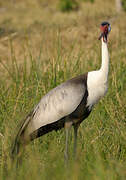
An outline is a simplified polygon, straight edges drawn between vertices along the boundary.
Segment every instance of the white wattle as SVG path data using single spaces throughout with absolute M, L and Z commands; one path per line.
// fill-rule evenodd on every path
M 90 109 L 91 109 L 93 105 L 97 103 L 106 93 L 108 88 L 107 81 L 108 83 L 108 79 L 109 63 L 109 56 L 108 52 L 107 43 L 103 41 L 103 38 L 102 40 L 102 64 L 100 70 L 96 71 L 89 72 L 88 74 L 87 83 L 88 92 L 87 107 L 88 105 Z

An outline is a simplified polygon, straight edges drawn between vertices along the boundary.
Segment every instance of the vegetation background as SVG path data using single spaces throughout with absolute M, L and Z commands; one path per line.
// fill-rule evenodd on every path
M 96 180 L 106 180 L 126 179 L 126 14 L 123 10 L 117 13 L 115 4 L 115 0 L 71 1 L 69 7 L 64 0 L 20 0 L 0 0 L 0 179 L 30 179 L 55 180 L 64 179 L 81 180 L 87 179 Z M 52 132 L 36 140 L 28 145 L 22 156 L 22 162 L 18 168 L 12 165 L 10 158 L 11 145 L 14 139 L 21 121 L 32 109 L 39 101 L 44 94 L 57 85 L 68 79 L 85 72 L 99 68 L 101 63 L 101 43 L 98 38 L 100 32 L 99 27 L 101 22 L 106 20 L 109 21 L 112 27 L 108 42 L 110 57 L 109 90 L 106 96 L 95 108 L 89 118 L 84 121 L 81 125 L 78 136 L 78 143 L 77 160 L 73 161 L 72 152 L 73 139 L 71 137 L 69 166 L 66 168 L 64 162 L 65 134 L 63 130 L 56 132 Z M 124 6 L 126 2 L 123 0 Z

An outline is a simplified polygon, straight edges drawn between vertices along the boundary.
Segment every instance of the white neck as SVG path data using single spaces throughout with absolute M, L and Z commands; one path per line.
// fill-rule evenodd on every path
M 109 55 L 108 51 L 107 42 L 104 42 L 102 37 L 102 62 L 101 66 L 100 71 L 104 77 L 105 78 L 109 77 L 108 76 L 109 68 Z
M 103 41 L 103 37 L 102 40 L 102 62 L 100 70 L 96 71 L 92 71 L 88 73 L 87 85 L 88 89 L 88 93 L 87 106 L 91 109 L 93 105 L 97 103 L 101 98 L 102 97 L 106 94 L 108 86 L 107 83 L 108 79 L 109 63 L 109 56 L 108 52 L 107 43 Z

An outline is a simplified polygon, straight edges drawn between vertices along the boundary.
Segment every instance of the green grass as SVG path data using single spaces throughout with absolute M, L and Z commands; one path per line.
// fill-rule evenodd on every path
M 97 12 L 97 7 L 99 7 L 99 3 L 95 2 L 92 7 L 91 4 L 87 4 L 85 11 L 88 12 L 88 8 L 92 8 L 92 12 L 84 14 L 81 10 L 76 19 L 76 14 L 71 14 L 67 16 L 64 14 L 57 14 L 61 17 L 58 20 L 56 15 L 52 16 L 52 23 L 45 19 L 41 23 L 40 18 L 38 22 L 34 21 L 24 31 L 21 29 L 17 32 L 18 37 L 14 39 L 10 36 L 8 41 L 1 41 L 1 47 L 6 47 L 6 51 L 0 51 L 3 53 L 0 57 L 0 126 L 0 132 L 4 137 L 0 136 L 0 179 L 29 179 L 56 180 L 63 179 L 79 180 L 83 179 L 92 180 L 126 180 L 126 84 L 126 54 L 126 41 L 125 30 L 126 26 L 124 22 L 126 19 L 126 14 L 120 15 L 117 20 L 112 25 L 112 31 L 109 37 L 110 66 L 109 79 L 109 86 L 107 95 L 95 107 L 91 115 L 80 125 L 78 136 L 77 158 L 74 162 L 72 154 L 73 142 L 73 136 L 71 137 L 70 152 L 70 160 L 67 169 L 65 166 L 64 160 L 65 138 L 65 134 L 63 129 L 57 132 L 52 132 L 36 140 L 28 145 L 22 156 L 22 161 L 20 166 L 16 168 L 15 164 L 12 164 L 10 158 L 11 145 L 17 132 L 22 120 L 33 108 L 39 101 L 44 94 L 59 84 L 79 74 L 99 68 L 101 61 L 101 56 L 100 52 L 101 44 L 97 39 L 98 33 L 96 28 L 98 28 L 98 23 L 107 17 L 113 17 L 115 10 L 106 12 L 102 9 Z M 15 27 L 18 20 L 13 24 L 10 23 L 10 29 L 19 29 Z M 110 4 L 110 10 L 113 4 Z M 50 18 L 50 14 L 46 17 Z M 108 5 L 104 4 L 105 8 Z M 48 26 L 46 23 L 50 23 Z
M 122 6 L 124 10 L 125 12 L 126 10 L 126 1 L 124 0 L 122 0 Z
M 79 7 L 79 3 L 78 5 L 77 1 L 73 0 L 60 0 L 59 5 L 59 9 L 64 12 L 68 12 L 70 11 L 77 10 Z
M 126 177 L 125 169 L 126 163 L 125 159 L 126 155 L 126 113 L 124 93 L 124 86 L 126 78 L 126 65 L 120 63 L 117 67 L 111 64 L 111 67 L 109 81 L 109 91 L 106 98 L 97 105 L 88 119 L 83 122 L 79 130 L 77 161 L 74 162 L 72 156 L 72 151 L 73 139 L 71 139 L 70 152 L 70 163 L 68 168 L 66 169 L 64 165 L 64 158 L 65 138 L 64 131 L 52 132 L 39 139 L 38 139 L 33 142 L 26 148 L 21 165 L 17 170 L 15 166 L 13 168 L 9 158 L 9 152 L 11 149 L 11 142 L 17 131 L 17 127 L 22 118 L 36 105 L 44 94 L 57 85 L 69 78 L 81 73 L 83 68 L 85 68 L 81 57 L 79 53 L 76 58 L 71 57 L 71 54 L 62 60 L 60 42 L 57 43 L 57 59 L 54 60 L 54 64 L 50 63 L 51 59 L 46 60 L 46 65 L 44 61 L 41 57 L 41 49 L 39 57 L 35 60 L 30 52 L 29 54 L 30 62 L 29 70 L 27 66 L 27 58 L 21 67 L 17 64 L 17 60 L 14 55 L 11 60 L 12 62 L 10 66 L 5 65 L 2 61 L 1 63 L 8 73 L 10 78 L 8 84 L 6 79 L 1 79 L 0 98 L 1 103 L 0 112 L 1 133 L 4 135 L 0 145 L 1 153 L 1 177 L 11 179 L 25 179 L 30 177 L 30 179 L 69 179 L 125 179 Z M 45 72 L 41 71 L 47 66 L 48 70 Z M 89 62 L 87 57 L 86 59 L 87 67 Z

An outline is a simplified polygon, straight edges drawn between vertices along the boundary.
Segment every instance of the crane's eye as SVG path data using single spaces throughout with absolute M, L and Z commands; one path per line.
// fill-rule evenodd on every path
M 112 31 L 111 30 L 111 26 L 109 24 L 108 28 L 108 32 Z

